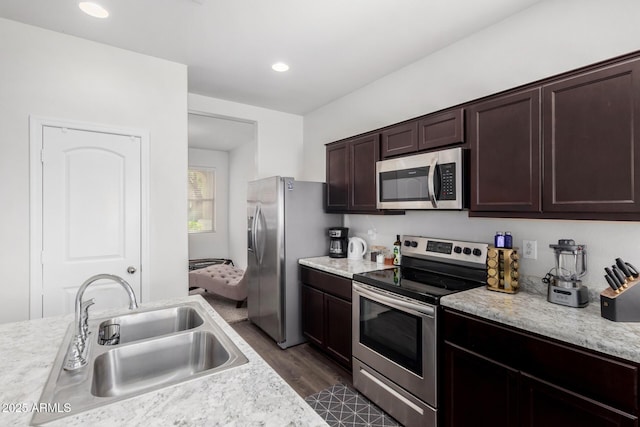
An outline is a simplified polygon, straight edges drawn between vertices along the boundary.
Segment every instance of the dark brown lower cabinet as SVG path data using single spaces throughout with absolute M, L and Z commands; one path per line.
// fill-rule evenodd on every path
M 518 371 L 505 366 L 450 344 L 445 344 L 445 376 L 446 392 L 443 397 L 445 408 L 445 426 L 478 426 L 511 427 L 518 425 Z
M 326 332 L 325 337 L 325 343 L 327 351 L 340 361 L 345 366 L 351 366 L 352 342 L 351 324 L 352 310 L 352 303 L 341 299 L 325 293 Z
M 311 343 L 319 348 L 345 367 L 351 369 L 352 344 L 351 321 L 352 312 L 351 295 L 351 280 L 307 267 L 300 267 L 301 287 L 301 312 L 303 333 Z
M 529 426 L 598 427 L 627 427 L 637 426 L 637 417 L 571 391 L 522 373 L 520 380 L 521 384 L 521 401 L 522 427 Z
M 559 342 L 462 313 L 446 309 L 443 318 L 443 333 L 444 337 L 442 395 L 441 403 L 444 409 L 444 425 L 451 427 L 476 426 L 519 426 L 523 427 L 572 426 L 591 427 L 638 426 L 638 365 L 567 344 Z

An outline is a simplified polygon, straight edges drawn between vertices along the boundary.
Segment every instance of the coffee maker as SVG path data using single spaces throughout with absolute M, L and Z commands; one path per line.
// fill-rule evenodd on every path
M 347 256 L 348 238 L 348 228 L 342 227 L 333 227 L 328 229 L 328 233 L 330 238 L 329 251 L 329 257 L 334 258 L 344 258 Z
M 552 244 L 548 246 L 554 250 L 556 260 L 555 275 L 551 274 L 548 283 L 548 301 L 557 304 L 573 307 L 584 307 L 588 305 L 589 301 L 588 287 L 582 285 L 581 278 L 587 273 L 586 260 L 586 245 L 576 244 L 574 240 L 570 239 L 560 239 L 557 244 Z

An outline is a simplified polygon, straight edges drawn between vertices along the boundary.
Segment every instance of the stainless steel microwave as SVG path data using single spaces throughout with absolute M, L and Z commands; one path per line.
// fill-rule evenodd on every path
M 465 208 L 464 165 L 464 153 L 462 148 L 454 148 L 410 156 L 378 161 L 376 165 L 376 173 L 377 209 L 440 209 L 459 210 Z

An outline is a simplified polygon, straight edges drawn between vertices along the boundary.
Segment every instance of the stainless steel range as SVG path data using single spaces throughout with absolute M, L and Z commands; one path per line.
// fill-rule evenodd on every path
M 438 315 L 440 298 L 453 293 L 481 286 L 486 284 L 486 270 L 487 244 L 412 236 L 403 236 L 401 267 L 353 275 L 353 374 L 355 387 L 384 410 L 406 426 L 436 427 L 438 414 Z

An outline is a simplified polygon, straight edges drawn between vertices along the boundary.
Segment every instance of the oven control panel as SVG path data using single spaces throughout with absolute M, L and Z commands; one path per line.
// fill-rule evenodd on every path
M 403 243 L 401 251 L 402 256 L 406 256 L 420 258 L 433 258 L 454 263 L 459 261 L 467 264 L 469 263 L 484 266 L 486 262 L 488 243 L 468 242 L 417 236 L 406 235 L 402 237 Z

